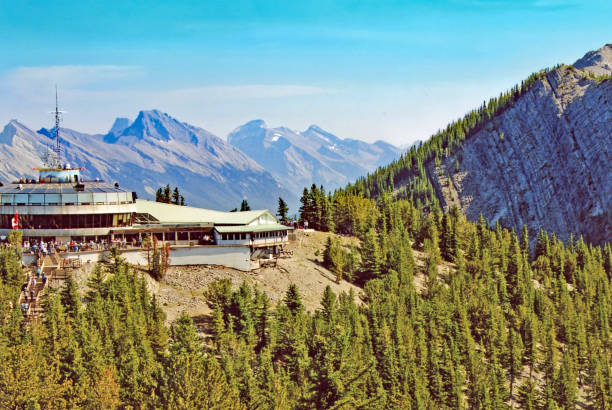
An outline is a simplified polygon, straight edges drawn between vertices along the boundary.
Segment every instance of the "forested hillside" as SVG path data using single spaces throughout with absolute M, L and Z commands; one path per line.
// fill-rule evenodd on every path
M 480 106 L 434 135 L 421 146 L 413 148 L 398 160 L 358 180 L 346 188 L 347 192 L 374 198 L 384 192 L 391 192 L 399 198 L 410 198 L 426 207 L 436 203 L 446 210 L 455 205 L 474 222 L 481 215 L 492 221 L 517 230 L 526 225 L 533 236 L 541 228 L 555 233 L 565 241 L 571 233 L 584 235 L 587 241 L 602 244 L 612 238 L 612 153 L 610 149 L 612 142 L 612 45 L 607 45 L 575 63 L 576 67 L 563 65 L 533 74 L 519 85 Z
M 59 408 L 70 407 L 250 408 L 506 408 L 510 403 L 525 408 L 572 408 L 578 405 L 594 409 L 609 409 L 612 396 L 612 291 L 612 249 L 587 245 L 581 238 L 565 244 L 541 231 L 535 250 L 530 256 L 527 237 L 502 228 L 488 229 L 486 220 L 472 225 L 455 209 L 443 214 L 437 208 L 426 214 L 406 200 L 392 201 L 388 194 L 376 201 L 344 194 L 335 201 L 330 221 L 339 233 L 356 233 L 363 240 L 358 255 L 331 241 L 324 253 L 325 263 L 346 278 L 364 286 L 362 294 L 335 294 L 328 288 L 322 296 L 320 309 L 312 314 L 305 311 L 295 287 L 288 288 L 284 302 L 272 307 L 266 295 L 245 285 L 234 291 L 221 281 L 206 291 L 214 310 L 210 339 L 200 340 L 189 316 L 182 316 L 168 329 L 163 324 L 163 312 L 146 290 L 145 280 L 119 259 L 96 269 L 90 280 L 90 290 L 81 301 L 70 282 L 61 293 L 48 293 L 43 323 L 26 325 L 18 308 L 10 309 L 23 280 L 14 249 L 0 250 L 2 325 L 0 335 L 0 402 L 3 407 Z M 427 253 L 425 269 L 415 268 L 413 246 Z M 317 202 L 307 198 L 305 205 L 318 216 Z M 453 269 L 438 270 L 442 261 Z

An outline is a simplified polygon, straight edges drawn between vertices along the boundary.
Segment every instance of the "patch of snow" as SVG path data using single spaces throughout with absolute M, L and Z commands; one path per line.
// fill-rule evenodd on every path
M 283 135 L 279 133 L 274 133 L 272 138 L 271 141 L 271 142 L 275 142 L 279 140 L 279 138 Z

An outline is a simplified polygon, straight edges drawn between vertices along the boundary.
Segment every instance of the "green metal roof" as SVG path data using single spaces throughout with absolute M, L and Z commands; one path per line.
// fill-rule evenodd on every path
M 276 218 L 267 210 L 258 210 L 238 212 L 226 212 L 186 206 L 175 205 L 145 200 L 137 199 L 136 204 L 136 213 L 147 213 L 154 217 L 161 223 L 198 223 L 207 222 L 216 225 L 247 225 L 263 215 L 268 213 L 276 222 Z
M 223 226 L 215 226 L 215 230 L 220 233 L 236 233 L 267 232 L 274 231 L 291 230 L 294 228 L 279 224 L 261 224 L 263 225 Z

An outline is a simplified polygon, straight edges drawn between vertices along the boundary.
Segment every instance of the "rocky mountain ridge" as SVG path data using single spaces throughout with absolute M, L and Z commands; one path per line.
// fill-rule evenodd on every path
M 98 178 L 118 182 L 123 186 L 136 191 L 142 197 L 153 198 L 157 187 L 168 184 L 179 187 L 189 204 L 223 210 L 239 205 L 245 197 L 253 208 L 275 208 L 278 195 L 293 200 L 291 193 L 281 187 L 273 177 L 257 163 L 226 142 L 203 129 L 180 122 L 166 114 L 154 110 L 140 112 L 133 122 L 123 119 L 117 120 L 107 135 L 91 135 L 64 128 L 60 132 L 66 162 L 86 168 L 84 174 L 85 178 Z M 53 131 L 43 128 L 36 133 L 17 121 L 11 121 L 0 135 L 0 178 L 6 182 L 24 176 L 35 177 L 33 168 L 41 165 L 41 157 L 52 142 Z
M 152 198 L 158 187 L 167 184 L 179 187 L 189 204 L 219 209 L 233 208 L 246 198 L 251 206 L 275 209 L 277 198 L 281 195 L 289 205 L 292 212 L 297 211 L 299 196 L 305 186 L 310 186 L 313 182 L 330 187 L 337 187 L 380 165 L 391 161 L 399 155 L 400 149 L 381 141 L 371 144 L 356 140 L 339 138 L 315 125 L 300 133 L 285 127 L 267 129 L 262 120 L 252 121 L 237 129 L 228 139 L 238 144 L 238 148 L 207 131 L 176 119 L 158 110 L 140 111 L 135 119 L 117 118 L 108 133 L 91 135 L 62 127 L 60 134 L 66 162 L 85 168 L 84 177 L 115 181 L 138 192 L 141 197 Z M 17 121 L 11 121 L 0 135 L 0 179 L 6 182 L 23 176 L 36 177 L 33 168 L 41 166 L 41 159 L 55 135 L 52 129 L 43 128 L 35 132 Z
M 612 44 L 588 53 L 572 66 L 561 66 L 548 73 L 507 109 L 487 121 L 481 129 L 464 141 L 458 150 L 437 164 L 434 160 L 427 163 L 427 172 L 444 207 L 456 205 L 473 221 L 482 214 L 493 223 L 497 221 L 517 229 L 526 224 L 534 237 L 540 227 L 567 240 L 571 233 L 584 235 L 585 239 L 597 243 L 611 242 L 612 238 L 612 76 Z
M 303 188 L 312 184 L 323 185 L 328 189 L 336 188 L 354 180 L 358 177 L 398 158 L 402 150 L 381 140 L 371 144 L 353 139 L 342 139 L 314 125 L 301 132 L 284 127 L 268 128 L 263 120 L 253 120 L 237 128 L 228 135 L 228 142 L 258 161 L 264 168 L 270 172 L 286 187 L 297 195 L 301 194 Z

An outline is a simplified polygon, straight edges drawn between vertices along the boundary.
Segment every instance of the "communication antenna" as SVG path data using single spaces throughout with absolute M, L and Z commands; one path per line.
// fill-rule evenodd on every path
M 50 112 L 50 114 L 54 114 L 55 118 L 55 145 L 53 148 L 54 156 L 53 161 L 49 161 L 49 163 L 58 168 L 61 168 L 61 154 L 60 131 L 60 124 L 62 115 L 66 111 L 60 111 L 58 105 L 58 100 L 57 85 L 55 85 L 56 106 L 54 111 Z M 51 163 L 54 162 L 54 164 Z

